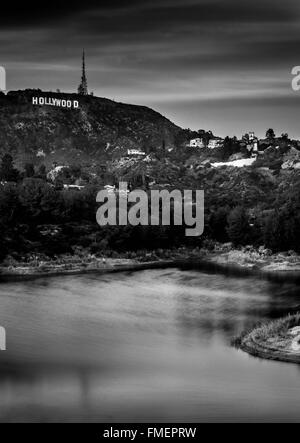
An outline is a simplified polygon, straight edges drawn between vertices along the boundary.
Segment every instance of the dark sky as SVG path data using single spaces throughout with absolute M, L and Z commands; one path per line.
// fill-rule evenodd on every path
M 291 69 L 300 64 L 300 4 L 299 0 L 182 0 L 85 0 L 81 2 L 51 1 L 47 7 L 37 6 L 30 0 L 21 7 L 9 2 L 0 8 L 0 65 L 7 67 L 8 89 L 35 88 L 70 91 L 76 91 L 80 77 L 81 52 L 83 47 L 86 51 L 89 87 L 98 95 L 126 102 L 147 105 L 159 111 L 183 127 L 211 129 L 218 135 L 238 135 L 254 129 L 261 136 L 269 126 L 279 133 L 288 131 L 291 136 L 300 138 L 299 117 L 300 94 L 291 90 Z

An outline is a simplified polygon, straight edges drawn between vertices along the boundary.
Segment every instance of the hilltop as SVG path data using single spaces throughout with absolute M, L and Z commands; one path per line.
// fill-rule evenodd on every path
M 174 148 L 176 138 L 181 134 L 181 129 L 159 113 L 147 107 L 121 103 L 116 102 L 108 99 L 91 96 L 80 96 L 73 94 L 46 92 L 39 90 L 26 90 L 22 91 L 11 91 L 6 95 L 0 93 L 0 157 L 5 153 L 10 153 L 13 157 L 17 167 L 22 168 L 24 164 L 30 162 L 36 165 L 43 163 L 48 169 L 54 161 L 60 164 L 72 164 L 77 163 L 91 167 L 93 163 L 105 162 L 120 157 L 126 153 L 128 149 L 140 149 L 146 152 L 163 146 L 169 149 Z M 78 110 L 55 107 L 46 105 L 42 106 L 32 104 L 32 97 L 42 97 L 55 99 L 78 100 L 80 105 Z

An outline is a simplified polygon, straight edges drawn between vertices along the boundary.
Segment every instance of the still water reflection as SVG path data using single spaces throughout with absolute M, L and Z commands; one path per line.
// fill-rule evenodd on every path
M 0 421 L 184 421 L 274 421 L 278 420 L 300 421 L 300 367 L 296 365 L 264 361 L 249 356 L 231 347 L 230 342 L 233 337 L 258 321 L 275 317 L 299 309 L 300 301 L 299 287 L 292 283 L 274 283 L 255 277 L 233 277 L 197 271 L 174 269 L 166 269 L 106 275 L 72 276 L 37 280 L 33 282 L 7 283 L 0 285 L 0 324 L 6 328 L 8 351 L 0 353 Z

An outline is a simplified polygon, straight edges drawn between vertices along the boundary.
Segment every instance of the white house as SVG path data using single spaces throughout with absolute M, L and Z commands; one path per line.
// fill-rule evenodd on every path
M 256 137 L 255 136 L 255 132 L 251 131 L 248 133 L 249 137 L 249 141 L 254 141 Z
M 205 146 L 204 142 L 202 138 L 198 138 L 190 140 L 189 145 L 191 147 L 204 148 Z
M 258 151 L 258 140 L 256 136 L 255 135 L 255 131 L 254 133 L 253 131 L 248 133 L 249 142 L 247 145 L 247 150 L 250 152 L 252 152 L 252 156 L 254 156 Z
M 223 139 L 219 138 L 214 138 L 210 139 L 208 146 L 209 149 L 215 149 L 219 147 L 222 147 L 223 145 Z
M 146 154 L 146 153 L 140 150 L 136 149 L 129 149 L 128 148 L 127 155 L 132 156 L 145 156 Z
M 36 155 L 38 157 L 46 157 L 46 155 L 42 149 L 39 149 Z
M 77 190 L 79 191 L 84 189 L 86 187 L 84 186 L 76 185 L 72 185 L 64 184 L 63 186 L 65 190 Z

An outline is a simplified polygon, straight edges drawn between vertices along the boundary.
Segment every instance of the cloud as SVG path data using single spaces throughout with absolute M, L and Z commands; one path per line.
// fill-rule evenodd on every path
M 0 56 L 8 71 L 8 83 L 10 88 L 37 87 L 48 89 L 76 90 L 80 75 L 80 62 L 82 47 L 86 48 L 89 84 L 96 93 L 102 96 L 164 108 L 163 101 L 168 109 L 174 108 L 170 115 L 176 114 L 176 122 L 181 118 L 185 125 L 189 103 L 191 112 L 199 112 L 198 105 L 206 103 L 210 108 L 232 102 L 249 104 L 253 100 L 257 109 L 265 99 L 272 97 L 279 102 L 284 97 L 291 102 L 291 110 L 285 109 L 284 119 L 293 121 L 294 102 L 290 95 L 290 73 L 292 66 L 299 65 L 300 25 L 298 0 L 262 0 L 255 2 L 248 0 L 141 0 L 117 0 L 55 1 L 44 6 L 29 0 L 17 8 L 9 3 L 1 6 L 0 25 Z M 228 115 L 238 107 L 228 106 Z M 216 110 L 216 119 L 220 119 L 220 113 Z M 194 123 L 198 116 L 190 116 Z
M 89 25 L 84 19 L 85 14 L 90 13 L 89 18 L 94 24 L 98 23 L 104 25 L 104 30 L 108 30 L 114 23 L 120 27 L 127 27 L 129 33 L 134 29 L 146 29 L 150 26 L 160 27 L 162 24 L 191 23 L 208 23 L 261 22 L 288 21 L 294 18 L 297 7 L 297 0 L 287 0 L 283 2 L 279 0 L 261 0 L 255 3 L 250 1 L 230 0 L 185 0 L 185 2 L 178 0 L 128 0 L 100 0 L 72 1 L 68 0 L 62 1 L 56 0 L 46 3 L 38 3 L 32 0 L 27 0 L 16 7 L 14 3 L 6 2 L 1 6 L 0 23 L 6 27 L 12 26 L 21 27 L 35 25 L 39 26 L 52 22 L 59 22 L 71 18 L 80 20 L 85 27 Z M 103 29 L 98 29 L 98 32 L 103 32 Z M 136 20 L 139 16 L 141 20 Z

